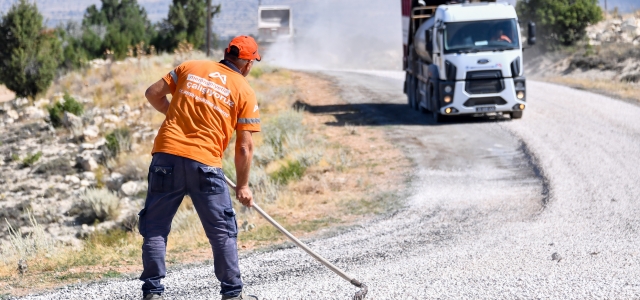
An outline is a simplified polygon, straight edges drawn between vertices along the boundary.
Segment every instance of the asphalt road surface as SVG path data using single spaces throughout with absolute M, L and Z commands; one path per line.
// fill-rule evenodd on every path
M 402 91 L 402 74 L 390 72 L 325 72 L 342 91 L 342 96 L 349 104 L 310 110 L 335 114 L 339 121 L 370 126 L 384 126 L 387 138 L 403 148 L 416 165 L 411 175 L 389 173 L 388 176 L 405 176 L 410 182 L 406 197 L 397 199 L 398 205 L 383 216 L 327 238 L 309 241 L 312 248 L 369 286 L 368 299 L 500 299 L 530 298 L 575 299 L 619 299 L 640 298 L 640 106 L 594 94 L 547 83 L 528 81 L 528 106 L 521 120 L 481 118 L 457 118 L 435 125 L 429 116 L 409 109 Z M 295 247 L 249 254 L 240 259 L 248 291 L 266 299 L 349 299 L 358 290 Z M 167 286 L 166 299 L 217 299 L 219 290 L 211 265 L 172 271 L 164 281 Z M 136 299 L 141 297 L 139 280 L 129 279 L 69 287 L 29 299 Z

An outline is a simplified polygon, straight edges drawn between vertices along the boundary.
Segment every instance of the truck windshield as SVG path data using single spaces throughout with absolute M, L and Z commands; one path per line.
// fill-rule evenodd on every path
M 484 51 L 510 50 L 519 48 L 519 44 L 516 21 L 515 19 L 507 19 L 505 20 L 491 20 L 467 22 L 456 22 L 446 23 L 446 28 L 444 32 L 445 53 L 464 53 Z

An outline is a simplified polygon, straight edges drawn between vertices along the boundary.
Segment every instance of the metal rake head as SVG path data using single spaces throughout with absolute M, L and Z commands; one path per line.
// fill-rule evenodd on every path
M 364 300 L 368 291 L 368 287 L 364 284 L 360 282 L 355 279 L 354 278 L 351 282 L 354 286 L 359 287 L 362 289 L 354 294 L 353 300 Z

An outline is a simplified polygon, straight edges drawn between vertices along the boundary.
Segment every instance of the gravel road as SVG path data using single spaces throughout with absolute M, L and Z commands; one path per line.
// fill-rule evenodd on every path
M 388 139 L 401 146 L 415 165 L 406 199 L 398 199 L 398 208 L 378 218 L 327 238 L 310 241 L 310 246 L 369 286 L 369 299 L 428 299 L 432 298 L 505 299 L 523 298 L 584 299 L 588 298 L 619 299 L 640 298 L 640 106 L 586 92 L 546 83 L 528 81 L 529 105 L 521 121 L 461 118 L 434 125 L 429 116 L 410 110 L 402 93 L 402 74 L 390 72 L 325 72 L 341 90 L 343 99 L 351 103 L 334 112 L 339 120 L 384 127 Z M 349 299 L 357 289 L 320 265 L 299 249 L 288 248 L 251 254 L 241 257 L 241 267 L 249 291 L 267 299 Z M 218 284 L 214 282 L 212 266 L 199 266 L 170 272 L 165 281 L 168 299 L 217 299 Z M 24 299 L 135 299 L 140 297 L 139 282 L 133 278 L 71 287 Z

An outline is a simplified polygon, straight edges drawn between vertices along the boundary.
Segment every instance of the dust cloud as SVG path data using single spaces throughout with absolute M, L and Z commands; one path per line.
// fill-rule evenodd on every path
M 293 24 L 295 32 L 293 40 L 282 40 L 264 47 L 264 61 L 270 64 L 289 68 L 304 69 L 359 69 L 400 70 L 402 65 L 402 49 L 401 8 L 400 1 L 386 0 L 352 0 L 348 1 L 328 0 L 323 1 L 315 0 L 292 6 L 294 20 Z

